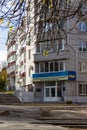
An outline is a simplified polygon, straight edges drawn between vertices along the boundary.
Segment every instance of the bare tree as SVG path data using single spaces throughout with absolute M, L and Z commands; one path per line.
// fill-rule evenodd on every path
M 84 19 L 86 19 L 87 13 L 87 7 L 85 6 L 87 1 L 87 0 L 1 0 L 0 3 L 0 20 L 1 22 L 6 21 L 7 23 L 7 27 L 8 25 L 11 30 L 13 26 L 16 30 L 18 28 L 23 24 L 23 20 L 24 16 L 27 17 L 27 22 L 25 22 L 29 25 L 31 21 L 30 19 L 29 21 L 30 15 L 29 17 L 29 12 L 31 12 L 34 8 L 34 14 L 33 18 L 35 19 L 35 31 L 37 34 L 37 44 L 40 39 L 50 40 L 48 39 L 50 39 L 52 44 L 51 44 L 53 47 L 53 42 L 54 40 L 62 37 L 62 36 L 66 36 L 66 34 L 72 30 L 78 22 Z M 73 20 L 73 19 L 75 20 L 74 25 L 67 29 L 67 21 Z M 27 31 L 26 36 L 29 35 L 29 31 Z M 34 6 L 30 6 L 33 4 L 34 4 Z M 38 18 L 39 15 L 39 20 Z
M 85 8 L 86 0 L 43 0 L 38 3 L 35 3 L 36 6 L 36 10 L 40 10 L 35 12 L 38 12 L 37 15 L 37 20 L 38 18 L 38 14 L 39 12 L 40 19 L 36 21 L 37 28 L 39 28 L 38 31 L 38 40 L 40 40 L 43 34 L 43 40 L 44 38 L 46 39 L 47 37 L 47 41 L 49 38 L 53 44 L 53 42 L 54 40 L 66 36 L 66 34 L 70 32 L 75 26 L 78 22 L 86 18 L 87 14 L 87 9 Z M 73 20 L 74 18 L 74 25 L 71 26 L 71 27 L 67 29 L 67 21 L 69 21 Z

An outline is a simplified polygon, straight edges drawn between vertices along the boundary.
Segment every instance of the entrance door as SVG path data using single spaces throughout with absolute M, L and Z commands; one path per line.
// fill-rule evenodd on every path
M 57 84 L 55 85 L 57 86 L 44 86 L 44 101 L 61 101 L 62 99 L 62 91 L 61 84 L 59 83 Z
M 55 101 L 57 96 L 56 91 L 56 87 L 54 86 L 48 86 L 44 87 L 44 101 Z

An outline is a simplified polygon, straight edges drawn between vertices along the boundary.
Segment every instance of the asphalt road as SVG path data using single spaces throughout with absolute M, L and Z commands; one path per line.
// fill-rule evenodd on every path
M 39 123 L 41 124 L 38 124 L 39 121 L 35 119 L 40 115 L 40 111 L 39 108 L 41 107 L 32 106 L 28 107 L 30 106 L 20 106 L 4 105 L 0 105 L 0 130 L 68 130 L 68 128 L 65 128 L 58 126 L 43 124 Z
M 69 128 L 65 128 L 60 126 L 52 125 L 52 123 L 50 124 L 47 123 L 45 119 L 54 119 L 52 118 L 61 119 L 59 120 L 64 119 L 87 119 L 87 106 L 56 106 L 39 106 L 19 105 L 21 106 L 15 105 L 0 105 L 0 130 L 70 130 Z M 40 118 L 45 120 L 45 124 L 43 121 L 44 120 L 37 120 L 40 119 Z M 57 121 L 55 120 L 54 120 L 55 122 Z M 84 130 L 83 128 L 82 130 Z

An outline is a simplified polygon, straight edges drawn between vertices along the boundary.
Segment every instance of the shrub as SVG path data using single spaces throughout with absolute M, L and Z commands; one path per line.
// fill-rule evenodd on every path
M 8 90 L 10 91 L 5 91 L 6 94 L 14 94 L 14 91 L 12 91 Z
M 67 99 L 66 104 L 72 104 L 74 102 L 72 100 L 68 100 Z

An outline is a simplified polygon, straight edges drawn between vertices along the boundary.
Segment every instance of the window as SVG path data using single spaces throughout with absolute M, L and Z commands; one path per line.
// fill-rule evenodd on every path
M 41 92 L 41 88 L 36 88 L 36 92 Z
M 60 71 L 62 71 L 64 66 L 63 61 L 60 61 Z
M 80 43 L 79 44 L 79 51 L 83 51 L 81 52 L 86 51 L 87 51 L 87 43 L 83 42 L 82 42 Z
M 79 22 L 78 27 L 79 31 L 83 31 L 83 32 L 87 31 L 87 22 Z
M 44 41 L 37 44 L 36 45 L 36 52 L 39 53 L 44 52 L 42 51 L 46 50 L 49 52 L 53 52 L 51 51 L 55 52 L 59 50 L 64 50 L 65 40 L 63 39 L 59 39 L 61 40 L 55 40 L 54 46 L 52 47 L 51 41 Z
M 39 53 L 44 51 L 45 50 L 50 51 L 48 52 L 52 51 L 52 47 L 51 46 L 50 41 L 46 41 L 44 42 L 40 42 L 40 43 L 36 45 L 36 52 Z
M 52 29 L 52 23 L 43 23 L 43 32 L 47 32 L 47 31 Z
M 48 63 L 50 64 L 50 72 L 53 71 L 53 66 L 54 68 L 53 63 L 53 62 Z
M 87 95 L 87 84 L 79 84 L 79 95 Z
M 16 69 L 14 70 L 18 71 L 18 65 L 16 65 Z
M 36 52 L 40 52 L 40 44 L 38 44 L 40 43 L 36 44 Z
M 58 71 L 62 71 L 65 70 L 65 62 L 62 60 L 58 61 L 52 61 L 46 62 L 42 62 L 38 63 L 40 62 L 36 63 L 35 67 L 35 71 L 36 73 L 45 72 L 53 72 L 54 70 L 54 72 Z
M 40 72 L 44 72 L 44 62 L 43 62 L 41 63 L 40 64 Z
M 33 86 L 31 85 L 27 86 L 26 85 L 26 90 L 30 92 L 33 92 Z
M 39 71 L 39 62 L 35 64 L 35 73 L 38 73 Z
M 55 97 L 55 88 L 51 88 L 51 97 Z
M 21 72 L 25 72 L 25 65 L 22 65 L 21 68 Z
M 46 88 L 46 97 L 50 97 L 50 88 Z
M 58 61 L 56 61 L 54 62 L 55 70 L 56 71 L 58 71 L 59 66 Z
M 65 43 L 64 39 L 60 39 L 58 42 L 58 50 L 64 50 L 64 43 L 65 45 L 64 41 Z
M 58 48 L 58 40 L 55 40 L 54 44 L 53 45 L 52 50 L 53 52 L 57 52 Z
M 85 2 L 81 9 L 82 14 L 86 14 L 87 12 L 87 3 Z
M 55 86 L 55 82 L 53 81 L 49 81 L 51 82 L 45 82 L 45 86 Z
M 31 50 L 29 50 L 29 60 L 31 57 Z
M 47 43 L 45 42 L 41 44 L 40 43 L 40 48 L 41 46 L 40 51 L 42 52 L 47 49 Z
M 48 64 L 49 66 L 48 62 L 45 62 L 45 72 L 48 72 L 49 71 L 49 67 Z
M 83 62 L 85 63 L 80 63 L 80 71 L 85 72 L 87 72 L 87 62 Z

